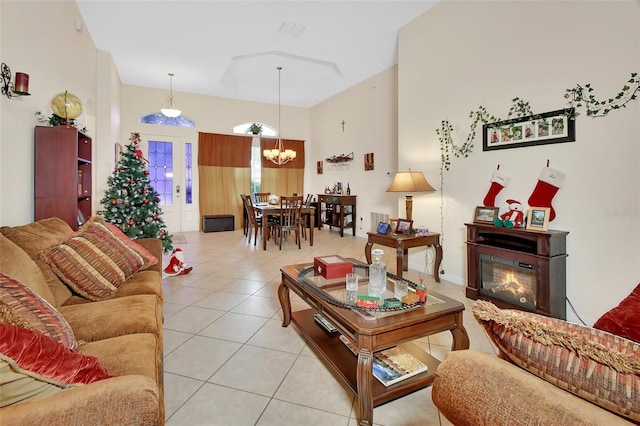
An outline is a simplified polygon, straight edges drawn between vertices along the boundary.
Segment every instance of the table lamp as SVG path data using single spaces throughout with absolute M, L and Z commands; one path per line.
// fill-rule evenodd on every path
M 406 193 L 406 220 L 412 220 L 412 193 L 421 192 L 432 192 L 436 191 L 427 181 L 423 173 L 423 172 L 412 171 L 410 170 L 403 172 L 397 172 L 395 175 L 392 183 L 386 192 L 402 192 Z

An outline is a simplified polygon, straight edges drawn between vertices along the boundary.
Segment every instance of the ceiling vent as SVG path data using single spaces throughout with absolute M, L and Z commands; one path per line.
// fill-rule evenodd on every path
M 306 26 L 293 23 L 284 21 L 278 31 L 278 33 L 289 36 L 294 37 L 298 37 L 305 30 Z

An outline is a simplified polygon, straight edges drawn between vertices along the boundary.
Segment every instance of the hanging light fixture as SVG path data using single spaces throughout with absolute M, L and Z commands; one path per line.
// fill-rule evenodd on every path
M 171 118 L 175 118 L 181 115 L 181 110 L 176 109 L 174 104 L 172 88 L 172 79 L 174 75 L 173 73 L 167 73 L 170 77 L 170 87 L 169 106 L 161 108 L 161 113 L 167 117 Z
M 280 137 L 281 133 L 281 73 L 282 67 L 278 66 L 277 68 L 278 72 L 278 136 L 274 149 L 266 149 L 262 152 L 264 157 L 277 165 L 283 165 L 296 158 L 296 152 L 291 149 L 284 149 L 282 138 Z

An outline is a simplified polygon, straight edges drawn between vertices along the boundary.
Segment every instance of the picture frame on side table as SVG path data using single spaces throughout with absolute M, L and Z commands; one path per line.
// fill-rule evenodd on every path
M 477 206 L 475 209 L 473 220 L 474 223 L 478 223 L 493 224 L 495 219 L 498 217 L 499 211 L 499 207 L 481 206 Z
M 396 234 L 406 235 L 410 235 L 412 231 L 412 226 L 413 220 L 402 219 L 398 219 L 397 229 L 396 230 Z
M 390 232 L 395 234 L 397 229 L 398 221 L 399 220 L 395 218 L 391 218 L 389 223 L 390 225 Z
M 377 233 L 382 234 L 389 234 L 391 229 L 390 224 L 388 223 L 383 222 L 379 222 L 377 229 Z
M 526 229 L 532 231 L 543 231 L 543 232 L 548 230 L 548 226 L 550 214 L 550 208 L 546 207 L 530 207 L 528 212 L 526 225 Z

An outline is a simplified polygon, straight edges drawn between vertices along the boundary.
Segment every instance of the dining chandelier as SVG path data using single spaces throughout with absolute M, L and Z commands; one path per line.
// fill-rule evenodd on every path
M 278 66 L 277 68 L 278 72 L 278 135 L 274 149 L 266 149 L 262 152 L 264 157 L 277 165 L 283 165 L 291 161 L 296 158 L 296 152 L 291 149 L 284 149 L 282 138 L 280 137 L 281 131 L 281 73 L 282 67 Z
M 173 73 L 167 73 L 170 77 L 170 88 L 169 105 L 162 108 L 161 113 L 167 117 L 171 118 L 175 118 L 181 115 L 181 110 L 176 109 L 174 104 L 172 88 L 172 79 L 174 75 Z

